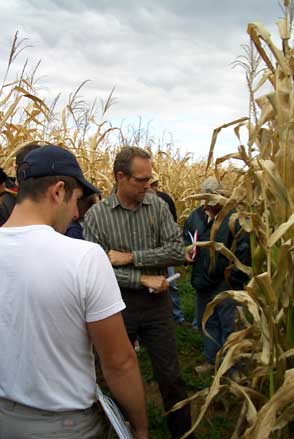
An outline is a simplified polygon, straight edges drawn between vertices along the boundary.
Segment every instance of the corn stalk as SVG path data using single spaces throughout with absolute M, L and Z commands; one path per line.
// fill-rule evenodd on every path
M 278 22 L 281 40 L 281 49 L 274 44 L 270 35 L 261 23 L 249 23 L 248 32 L 251 42 L 249 47 L 254 46 L 259 60 L 263 60 L 262 77 L 257 84 L 252 82 L 258 79 L 253 77 L 249 87 L 250 97 L 250 116 L 223 125 L 219 128 L 238 124 L 235 133 L 240 141 L 238 127 L 240 123 L 248 129 L 248 142 L 245 148 L 241 143 L 235 157 L 244 161 L 240 183 L 226 200 L 219 200 L 223 203 L 222 218 L 232 207 L 236 208 L 236 216 L 244 230 L 250 233 L 252 249 L 252 276 L 244 291 L 227 291 L 220 294 L 208 305 L 202 323 L 203 327 L 217 304 L 228 297 L 235 299 L 243 309 L 244 321 L 239 330 L 231 335 L 219 355 L 215 376 L 192 429 L 182 437 L 185 438 L 199 426 L 217 395 L 231 393 L 242 403 L 241 417 L 232 438 L 261 439 L 276 437 L 290 438 L 289 426 L 294 417 L 294 328 L 293 324 L 294 286 L 294 81 L 294 50 L 290 45 L 294 9 L 293 2 L 284 1 L 284 18 Z M 234 364 L 243 373 L 238 384 L 228 378 L 227 373 Z M 211 163 L 219 129 L 215 129 L 213 136 L 208 161 L 208 168 Z M 257 97 L 265 83 L 269 84 L 271 91 Z M 250 66 L 246 69 L 248 82 L 248 72 L 253 72 Z M 190 400 L 201 397 L 197 392 Z M 225 158 L 220 158 L 215 164 L 222 163 Z M 174 409 L 182 405 L 185 401 L 178 404 Z M 218 217 L 218 224 L 223 219 Z

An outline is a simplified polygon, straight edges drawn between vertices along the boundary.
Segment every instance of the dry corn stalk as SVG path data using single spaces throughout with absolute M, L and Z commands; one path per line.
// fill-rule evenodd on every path
M 242 183 L 236 186 L 231 196 L 222 201 L 223 206 L 222 213 L 216 222 L 211 238 L 224 216 L 232 207 L 236 207 L 236 214 L 234 219 L 238 218 L 242 227 L 250 233 L 252 257 L 252 277 L 244 291 L 227 291 L 220 294 L 208 305 L 202 324 L 205 331 L 205 323 L 219 302 L 228 297 L 235 298 L 244 309 L 246 327 L 231 335 L 219 355 L 215 376 L 197 419 L 190 432 L 196 429 L 204 417 L 209 406 L 217 395 L 229 391 L 243 401 L 241 416 L 232 438 L 257 439 L 264 439 L 272 437 L 273 432 L 280 433 L 283 429 L 283 438 L 290 436 L 286 426 L 294 419 L 294 361 L 294 171 L 294 57 L 294 49 L 289 46 L 291 22 L 293 15 L 290 10 L 290 5 L 294 9 L 293 2 L 285 2 L 285 18 L 279 24 L 282 43 L 282 49 L 277 48 L 271 39 L 270 35 L 260 23 L 249 23 L 248 32 L 267 69 L 257 87 L 251 84 L 253 91 L 260 89 L 265 82 L 269 82 L 273 90 L 264 96 L 255 99 L 258 110 L 255 122 L 249 117 L 247 124 L 249 135 L 247 148 L 240 144 L 238 158 L 242 160 L 246 166 L 243 170 Z M 233 365 L 240 365 L 243 377 L 238 385 L 224 376 Z M 209 165 L 213 155 L 213 151 L 219 129 L 214 131 L 209 157 Z M 216 166 L 230 156 L 216 160 Z M 231 123 L 244 122 L 245 118 Z M 220 384 L 222 378 L 227 385 Z M 182 437 L 188 437 L 188 432 Z

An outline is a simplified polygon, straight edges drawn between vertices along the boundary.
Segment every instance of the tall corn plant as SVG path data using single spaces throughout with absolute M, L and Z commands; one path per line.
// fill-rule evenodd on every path
M 110 123 L 105 120 L 105 115 L 113 103 L 113 89 L 106 102 L 102 102 L 101 116 L 99 116 L 96 106 L 96 101 L 90 106 L 84 101 L 80 95 L 82 88 L 87 81 L 83 82 L 69 97 L 66 106 L 57 112 L 57 104 L 60 96 L 59 94 L 49 106 L 39 95 L 35 87 L 38 64 L 29 74 L 27 60 L 18 79 L 12 81 L 8 79 L 10 68 L 16 57 L 27 47 L 27 39 L 20 40 L 16 31 L 11 48 L 7 67 L 0 91 L 0 165 L 10 174 L 14 174 L 14 160 L 16 152 L 24 145 L 32 141 L 50 142 L 72 150 L 78 158 L 86 175 L 92 182 L 100 187 L 108 194 L 113 185 L 109 165 L 113 158 L 114 151 L 107 147 L 107 140 L 109 133 L 117 129 L 112 127 Z
M 265 65 L 262 77 L 255 85 L 256 76 L 250 78 L 250 116 L 225 125 L 234 125 L 238 139 L 240 126 L 247 126 L 249 134 L 247 148 L 240 144 L 238 152 L 220 159 L 219 163 L 229 157 L 233 157 L 243 162 L 242 178 L 229 197 L 218 199 L 224 206 L 212 233 L 212 238 L 220 222 L 232 207 L 236 208 L 235 218 L 251 236 L 252 268 L 242 266 L 234 257 L 232 253 L 217 243 L 205 243 L 226 254 L 237 267 L 252 276 L 244 291 L 227 291 L 220 294 L 208 305 L 202 323 L 204 329 L 207 320 L 218 303 L 228 297 L 236 299 L 242 307 L 243 323 L 240 329 L 230 336 L 218 358 L 216 373 L 210 388 L 195 394 L 188 400 L 195 401 L 206 397 L 192 430 L 196 429 L 205 415 L 209 406 L 217 395 L 232 393 L 240 402 L 240 413 L 232 439 L 290 438 L 289 423 L 294 417 L 294 328 L 293 324 L 294 286 L 294 49 L 291 45 L 291 37 L 293 13 L 293 1 L 283 1 L 284 18 L 278 22 L 281 41 L 281 49 L 274 44 L 270 35 L 261 23 L 249 23 L 248 30 L 251 42 Z M 241 380 L 236 382 L 227 377 L 227 373 L 234 364 L 242 370 Z M 211 163 L 217 135 L 223 126 L 215 130 L 209 156 L 208 167 Z M 270 85 L 270 92 L 256 98 L 266 82 Z

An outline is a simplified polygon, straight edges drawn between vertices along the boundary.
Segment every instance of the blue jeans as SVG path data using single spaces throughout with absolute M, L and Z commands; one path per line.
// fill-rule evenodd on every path
M 217 353 L 223 346 L 228 337 L 235 329 L 235 319 L 236 303 L 231 299 L 226 299 L 216 306 L 213 313 L 206 323 L 205 329 L 213 339 L 213 340 L 203 334 L 202 327 L 202 320 L 207 305 L 216 295 L 206 294 L 204 293 L 206 292 L 196 293 L 196 316 L 198 324 L 198 327 L 203 337 L 204 351 L 204 355 L 207 362 L 208 362 L 214 365 Z
M 185 319 L 184 314 L 180 307 L 180 300 L 178 290 L 178 288 L 175 281 L 172 281 L 170 284 L 169 292 L 172 303 L 172 307 L 173 317 L 177 324 L 178 323 L 183 322 Z M 175 274 L 175 270 L 174 267 L 167 267 L 168 278 L 169 277 Z

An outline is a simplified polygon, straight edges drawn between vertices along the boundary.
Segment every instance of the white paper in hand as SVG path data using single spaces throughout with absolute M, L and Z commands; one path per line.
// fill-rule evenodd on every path
M 180 273 L 175 273 L 175 274 L 167 278 L 166 277 L 166 281 L 170 284 L 173 281 L 178 279 L 180 277 Z M 149 292 L 152 293 L 155 291 L 151 288 L 149 288 Z
M 97 384 L 96 391 L 96 398 L 100 403 L 104 411 L 115 431 L 119 438 L 120 439 L 134 439 L 127 425 L 126 424 L 122 414 L 117 406 L 111 398 L 104 394 L 102 392 Z

